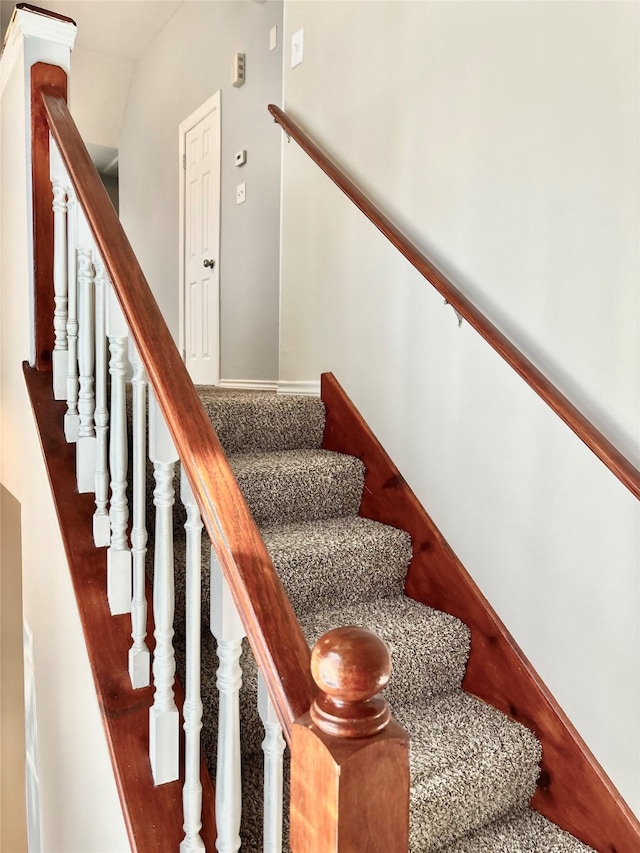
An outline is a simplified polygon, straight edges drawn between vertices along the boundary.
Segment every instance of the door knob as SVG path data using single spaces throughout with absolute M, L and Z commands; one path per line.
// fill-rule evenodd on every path
M 213 269 L 215 265 L 215 260 L 211 259 L 205 259 L 203 262 L 204 267 L 207 268 Z

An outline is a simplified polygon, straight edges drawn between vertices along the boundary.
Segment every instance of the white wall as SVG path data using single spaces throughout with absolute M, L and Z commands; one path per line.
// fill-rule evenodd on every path
M 142 49 L 152 41 L 181 3 L 181 0 L 89 0 L 38 0 L 37 6 L 72 18 L 78 26 L 69 85 L 69 102 L 77 125 L 85 142 L 113 148 L 117 145 L 127 95 L 135 62 Z M 3 36 L 15 6 L 15 0 L 0 0 L 0 30 Z
M 120 138 L 120 217 L 174 337 L 178 341 L 178 231 L 179 213 L 178 126 L 216 91 L 221 90 L 222 133 L 220 295 L 221 307 L 221 378 L 228 380 L 277 380 L 278 371 L 278 287 L 280 140 L 266 109 L 268 103 L 281 101 L 282 49 L 269 50 L 269 30 L 277 24 L 281 37 L 282 3 L 224 1 L 184 3 L 135 67 Z M 246 83 L 238 89 L 231 86 L 232 57 L 237 51 L 246 53 Z M 234 166 L 234 153 L 243 147 L 247 150 L 247 164 L 240 169 Z M 236 205 L 236 184 L 246 182 L 247 202 Z
M 638 199 L 639 8 L 637 3 L 542 3 L 322 2 L 285 2 L 285 45 L 299 28 L 304 27 L 304 62 L 293 70 L 285 57 L 284 104 L 406 230 L 629 457 L 639 465 Z M 633 808 L 640 813 L 640 672 L 639 613 L 640 520 L 637 502 L 466 324 L 458 330 L 453 313 L 294 145 L 284 144 L 280 380 L 314 380 L 323 369 L 335 372 L 443 532 Z
M 123 118 L 123 114 L 135 62 L 129 58 L 102 51 L 76 46 L 74 50 L 69 85 L 69 104 L 82 137 L 85 142 L 103 145 L 112 148 L 117 148 L 119 134 Z
M 21 520 L 23 617 L 32 631 L 37 704 L 38 770 L 40 792 L 42 849 L 56 853 L 120 853 L 129 847 L 70 579 L 38 439 L 22 373 L 22 361 L 30 358 L 28 231 L 25 144 L 24 56 L 19 50 L 13 71 L 2 91 L 1 111 L 0 182 L 2 189 L 2 216 L 0 220 L 0 426 L 0 483 L 19 502 Z M 30 40 L 27 63 L 41 58 L 60 61 L 64 53 L 50 48 L 45 55 L 39 40 Z M 10 61 L 5 53 L 0 64 L 0 81 Z

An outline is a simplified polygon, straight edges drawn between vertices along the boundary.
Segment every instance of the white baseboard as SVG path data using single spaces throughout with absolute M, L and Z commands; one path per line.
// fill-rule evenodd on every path
M 278 384 L 276 381 L 256 380 L 238 380 L 226 379 L 220 381 L 217 386 L 220 388 L 241 390 L 278 391 Z
M 277 385 L 277 390 L 279 394 L 297 394 L 315 396 L 320 396 L 320 380 L 296 381 L 286 381 L 280 380 Z

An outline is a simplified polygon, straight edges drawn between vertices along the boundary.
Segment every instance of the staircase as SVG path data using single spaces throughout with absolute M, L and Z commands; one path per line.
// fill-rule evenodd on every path
M 199 510 L 260 661 L 271 700 L 293 746 L 293 846 L 298 853 L 317 853 L 316 833 L 346 830 L 351 843 L 367 830 L 370 841 L 349 845 L 357 853 L 406 851 L 406 739 L 397 725 L 396 755 L 361 765 L 352 777 L 347 807 L 334 816 L 331 797 L 344 764 L 333 763 L 331 787 L 314 762 L 325 744 L 307 722 L 314 707 L 308 649 L 300 625 L 310 642 L 333 625 L 351 621 L 372 627 L 390 645 L 397 671 L 386 694 L 412 738 L 412 850 L 566 851 L 588 849 L 528 809 L 541 767 L 533 805 L 601 851 L 638 851 L 638 822 L 513 642 L 401 478 L 351 412 L 339 411 L 323 389 L 327 418 L 319 401 L 203 389 L 199 398 L 66 104 L 66 73 L 76 25 L 67 19 L 20 7 L 21 24 L 6 44 L 4 92 L 10 94 L 3 176 L 3 199 L 22 214 L 4 223 L 1 245 L 16 272 L 16 301 L 6 328 L 16 325 L 9 407 L 12 420 L 24 419 L 25 402 L 16 354 L 30 351 L 34 364 L 22 367 L 63 537 L 51 563 L 68 562 L 131 848 L 137 851 L 215 849 L 212 781 L 198 764 L 199 698 L 189 689 L 184 703 L 186 760 L 179 768 L 178 710 L 173 693 L 172 474 L 176 456 L 183 461 L 185 499 L 192 524 L 189 543 L 199 542 Z M 640 473 L 369 201 L 277 107 L 273 115 L 404 255 L 571 428 L 635 496 L 640 498 Z M 255 708 L 257 673 L 246 649 L 242 711 L 244 771 L 243 850 L 261 850 L 261 727 Z M 148 449 L 155 465 L 158 556 L 153 615 L 144 598 L 144 461 Z M 139 403 L 134 445 L 135 493 L 131 550 L 127 538 L 124 394 L 128 349 Z M 210 767 L 215 762 L 217 664 L 210 635 L 205 632 L 203 664 L 205 713 L 204 748 Z M 131 651 L 154 654 L 153 683 L 131 676 L 125 665 Z M 23 528 L 38 530 L 41 517 L 28 480 Z M 40 579 L 49 541 L 30 555 L 32 578 Z M 175 520 L 176 562 L 184 562 L 183 526 Z M 348 696 L 350 674 L 337 686 L 348 710 L 359 705 Z M 24 420 L 25 460 L 39 451 Z M 360 749 L 352 732 L 338 746 L 350 757 Z M 264 542 L 237 489 L 231 466 L 261 529 Z M 230 458 L 226 460 L 201 404 L 205 404 Z M 177 622 L 176 651 L 184 658 L 184 626 Z M 128 592 L 130 554 L 139 594 Z M 540 744 L 517 720 L 534 727 L 545 750 L 540 766 Z M 106 589 L 123 594 L 125 608 L 105 596 Z M 143 409 L 147 390 L 150 398 L 148 432 Z M 105 407 L 108 375 L 111 382 L 111 412 Z M 109 504 L 110 537 L 102 530 Z M 217 808 L 218 827 L 228 816 Z M 30 289 L 25 258 L 34 274 Z M 300 621 L 284 594 L 285 584 Z M 295 736 L 303 729 L 311 745 Z M 219 785 L 231 797 L 234 785 Z
M 528 729 L 461 689 L 470 643 L 468 629 L 460 620 L 410 599 L 403 593 L 404 579 L 413 549 L 408 533 L 358 515 L 364 484 L 364 465 L 359 458 L 322 449 L 325 420 L 324 404 L 319 398 L 277 395 L 269 392 L 229 391 L 206 386 L 198 388 L 200 397 L 218 435 L 310 645 L 330 628 L 351 624 L 366 627 L 380 636 L 391 650 L 394 672 L 385 694 L 394 714 L 411 736 L 411 798 L 410 849 L 412 853 L 502 851 L 506 853 L 576 853 L 590 849 L 528 807 L 539 774 L 540 744 Z M 261 794 L 264 732 L 256 710 L 257 672 L 248 645 L 243 655 L 243 688 L 241 702 L 243 785 L 242 850 L 251 853 L 262 851 Z M 214 778 L 217 706 L 215 641 L 207 631 L 203 636 L 204 752 Z M 177 601 L 176 650 L 179 671 L 184 665 L 183 602 Z M 183 547 L 176 541 L 176 590 L 182 589 Z M 203 589 L 203 623 L 208 621 L 209 591 L 207 580 Z

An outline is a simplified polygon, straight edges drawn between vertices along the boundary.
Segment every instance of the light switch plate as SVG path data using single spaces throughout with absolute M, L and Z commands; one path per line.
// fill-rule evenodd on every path
M 292 35 L 291 62 L 291 68 L 295 67 L 303 61 L 303 54 L 304 30 L 301 29 Z
M 269 50 L 272 51 L 277 47 L 277 31 L 278 29 L 276 24 L 270 29 L 269 40 Z

